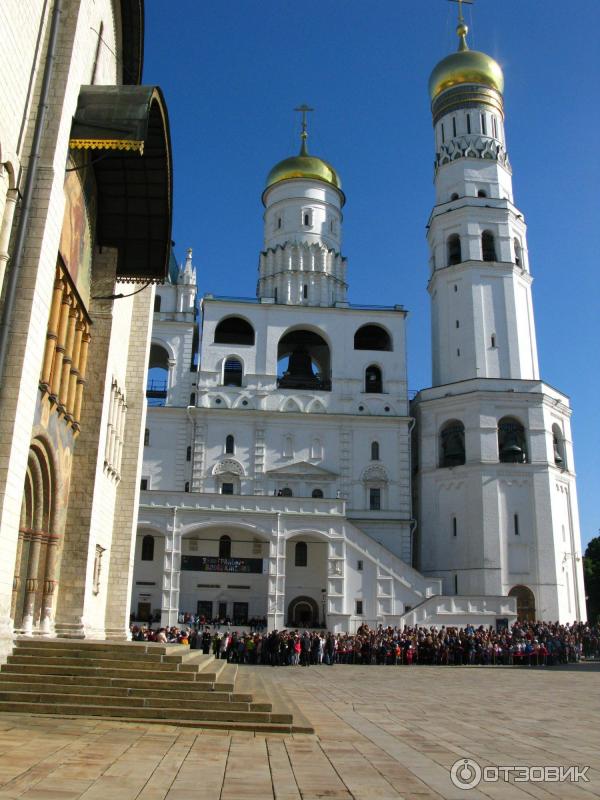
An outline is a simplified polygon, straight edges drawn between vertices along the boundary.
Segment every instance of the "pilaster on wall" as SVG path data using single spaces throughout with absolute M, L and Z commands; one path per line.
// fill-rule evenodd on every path
M 191 484 L 192 488 L 192 492 L 202 492 L 204 488 L 204 479 L 203 474 L 206 430 L 206 426 L 197 422 L 194 419 L 192 435 L 192 479 Z
M 285 583 L 286 561 L 286 542 L 280 531 L 280 525 L 278 524 L 276 539 L 269 542 L 268 577 L 268 593 L 267 604 L 268 612 L 267 617 L 269 630 L 281 630 L 285 625 Z
M 87 375 L 81 414 L 81 428 L 74 450 L 72 473 L 77 478 L 72 481 L 58 575 L 58 598 L 56 612 L 55 627 L 58 637 L 85 637 L 85 609 L 86 587 L 92 567 L 89 563 L 90 553 L 90 529 L 95 493 L 100 440 L 104 432 L 101 428 L 107 377 L 107 365 L 113 319 L 111 300 L 91 299 L 89 311 L 93 322 L 89 351 Z M 111 248 L 105 248 L 94 254 L 91 295 L 104 297 L 113 293 L 116 273 L 117 251 Z
M 171 519 L 166 526 L 161 610 L 161 626 L 176 626 L 178 621 L 180 582 L 181 556 L 181 539 L 180 526 L 177 519 L 177 508 L 173 506 Z
M 264 479 L 265 453 L 265 429 L 261 426 L 255 427 L 254 452 L 254 495 L 265 495 Z
M 146 423 L 147 404 L 145 395 L 147 368 L 149 359 L 154 295 L 154 290 L 147 289 L 134 296 L 127 364 L 127 390 L 128 408 L 121 467 L 121 480 L 118 487 L 114 517 L 105 619 L 106 636 L 110 639 L 129 639 L 129 605 L 132 587 L 136 536 L 139 507 L 139 493 L 142 467 L 143 435 Z

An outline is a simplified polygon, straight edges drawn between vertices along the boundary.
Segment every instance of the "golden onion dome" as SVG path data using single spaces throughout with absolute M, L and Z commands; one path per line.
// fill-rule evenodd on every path
M 487 54 L 469 49 L 466 40 L 468 28 L 464 22 L 460 22 L 457 28 L 457 33 L 460 39 L 458 52 L 451 54 L 438 63 L 431 74 L 429 81 L 429 91 L 432 102 L 445 90 L 461 84 L 478 84 L 494 89 L 502 94 L 504 87 L 504 78 L 502 70 L 499 64 Z
M 318 157 L 309 155 L 307 151 L 305 138 L 303 138 L 302 145 L 299 155 L 290 157 L 281 161 L 272 168 L 267 177 L 265 191 L 275 184 L 285 180 L 298 179 L 320 180 L 333 186 L 341 192 L 341 180 L 337 172 L 329 163 Z

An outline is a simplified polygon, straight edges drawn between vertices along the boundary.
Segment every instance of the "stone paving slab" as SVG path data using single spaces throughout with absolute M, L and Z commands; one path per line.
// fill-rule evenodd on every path
M 259 734 L 121 722 L 95 718 L 70 718 L 0 714 L 0 800 L 288 800 L 592 800 L 600 797 L 600 665 L 576 665 L 555 669 L 349 666 L 294 668 L 242 667 L 250 680 L 257 679 L 292 699 L 315 728 L 315 735 Z M 467 792 L 450 781 L 450 769 L 458 759 L 473 759 L 481 768 L 501 766 L 589 766 L 589 783 L 483 782 Z

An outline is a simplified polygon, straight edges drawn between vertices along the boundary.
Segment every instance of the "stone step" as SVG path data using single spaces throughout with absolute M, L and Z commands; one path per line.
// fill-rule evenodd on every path
M 254 700 L 252 694 L 240 692 L 207 691 L 205 684 L 191 684 L 183 688 L 177 683 L 175 689 L 167 688 L 170 684 L 161 680 L 159 688 L 132 686 L 130 682 L 122 682 L 122 685 L 115 685 L 115 679 L 93 679 L 84 683 L 79 682 L 67 683 L 59 676 L 29 676 L 26 683 L 20 675 L 0 673 L 0 691 L 13 691 L 37 693 L 45 689 L 54 693 L 71 695 L 86 693 L 111 697 L 158 697 L 168 700 L 180 701 L 191 700 L 213 700 L 219 702 L 233 702 L 250 703 Z
M 6 665 L 0 674 L 0 685 L 5 682 L 29 685 L 42 684 L 49 685 L 78 686 L 99 687 L 130 688 L 141 691 L 154 690 L 161 692 L 175 691 L 182 692 L 189 696 L 199 694 L 212 693 L 224 693 L 228 694 L 234 692 L 235 671 L 227 673 L 216 682 L 181 680 L 170 680 L 168 676 L 164 676 L 160 679 L 130 677 L 109 677 L 100 672 L 94 677 L 83 675 L 44 674 L 39 671 L 26 674 L 18 670 L 11 672 L 5 671 Z
M 170 725 L 176 727 L 202 728 L 208 730 L 220 730 L 241 731 L 267 734 L 272 733 L 289 734 L 294 733 L 294 724 L 268 723 L 252 722 L 254 723 L 218 720 L 220 721 L 184 719 L 165 719 L 147 718 L 143 720 L 144 724 Z M 140 720 L 135 717 L 119 717 L 119 723 L 128 723 L 139 724 Z M 69 715 L 59 714 L 49 715 L 63 718 Z M 30 716 L 44 716 L 32 711 Z M 18 714 L 19 712 L 7 712 L 6 714 L 9 719 L 12 713 Z
M 137 708 L 164 708 L 166 699 L 173 699 L 163 697 L 158 694 L 150 696 L 142 693 L 138 695 L 125 694 L 120 696 L 102 693 L 83 693 L 39 692 L 31 692 L 23 690 L 20 686 L 8 691 L 0 687 L 0 702 L 22 702 L 44 704 L 77 704 L 81 706 L 95 705 L 126 706 L 132 709 Z M 235 702 L 228 699 L 222 700 L 211 698 L 200 700 L 196 698 L 192 699 L 188 697 L 178 699 L 186 708 L 204 710 L 271 712 L 271 704 L 264 702 Z
M 209 710 L 190 708 L 183 704 L 180 708 L 153 708 L 136 707 L 134 715 L 131 708 L 112 705 L 88 705 L 84 706 L 65 703 L 40 703 L 20 701 L 0 701 L 0 712 L 55 714 L 69 716 L 86 716 L 120 718 L 124 716 L 129 717 L 133 716 L 140 721 L 150 718 L 179 720 L 184 719 L 236 722 L 259 722 L 285 724 L 292 724 L 292 717 L 288 714 L 273 714 L 269 712 L 255 711 Z
M 109 650 L 94 651 L 88 650 L 64 649 L 31 645 L 27 644 L 16 649 L 11 657 L 26 657 L 46 660 L 50 658 L 60 658 L 66 661 L 79 661 L 87 659 L 93 659 L 97 661 L 123 660 L 123 651 Z M 149 653 L 145 652 L 127 653 L 127 661 L 133 664 L 144 663 L 158 663 L 177 664 L 188 660 L 188 653 L 173 654 L 167 653 Z
M 88 655 L 76 657 L 67 656 L 45 656 L 42 660 L 38 655 L 33 655 L 16 653 L 7 657 L 7 664 L 32 665 L 36 666 L 41 663 L 48 666 L 61 666 L 67 669 L 71 667 L 93 667 L 112 670 L 129 670 L 185 672 L 198 673 L 199 665 L 195 663 L 178 663 L 162 661 L 160 656 L 158 661 L 98 659 Z
M 19 637 L 15 642 L 15 651 L 23 647 L 34 647 L 45 652 L 50 648 L 63 651 L 83 651 L 127 653 L 143 653 L 169 655 L 183 654 L 189 651 L 189 646 L 185 645 L 148 642 L 122 642 L 74 639 L 62 639 L 58 638 L 48 639 L 41 639 L 37 637 Z

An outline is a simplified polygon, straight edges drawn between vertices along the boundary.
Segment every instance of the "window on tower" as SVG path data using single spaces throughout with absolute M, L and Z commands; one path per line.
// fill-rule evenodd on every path
M 226 438 L 225 445 L 225 454 L 234 454 L 235 450 L 235 441 L 233 435 L 229 434 Z
M 440 468 L 446 468 L 453 467 L 465 464 L 465 431 L 464 424 L 458 420 L 450 420 L 444 424 L 440 432 L 440 439 L 439 443 L 440 453 Z
M 374 440 L 371 444 L 371 460 L 378 461 L 380 458 L 380 451 L 379 442 L 375 441 Z
M 487 196 L 488 196 L 486 191 L 482 189 L 480 189 L 477 194 L 478 198 L 487 198 Z
M 391 337 L 384 328 L 372 324 L 363 326 L 356 331 L 354 338 L 354 350 L 392 351 L 393 349 Z
M 482 260 L 490 262 L 492 261 L 496 261 L 496 252 L 494 236 L 492 232 L 487 230 L 482 233 Z
M 370 487 L 369 490 L 369 510 L 381 510 L 381 488 L 377 487 Z
M 524 426 L 516 419 L 511 417 L 504 417 L 499 421 L 498 428 L 498 439 L 499 461 L 503 463 L 526 463 L 528 460 L 526 439 Z
M 148 561 L 154 561 L 154 546 L 155 542 L 153 536 L 148 534 L 143 537 L 142 542 L 141 556 L 141 560 Z
M 467 114 L 467 133 L 470 134 L 471 132 L 471 115 L 469 114 Z
M 214 339 L 215 344 L 227 344 L 254 345 L 255 334 L 252 325 L 244 319 L 237 317 L 229 317 L 220 321 L 216 327 Z
M 228 386 L 235 386 L 240 387 L 242 386 L 243 368 L 241 361 L 236 358 L 227 358 L 224 364 L 223 373 L 223 385 Z
M 516 266 L 522 266 L 522 249 L 519 241 L 516 237 L 514 240 L 514 244 L 515 262 Z
M 364 391 L 367 393 L 382 393 L 382 376 L 381 369 L 375 365 L 370 365 L 365 372 L 365 387 Z
M 162 299 L 160 295 L 155 295 L 154 304 L 154 312 L 160 312 L 161 310 L 161 301 Z
M 308 552 L 307 543 L 301 541 L 296 543 L 295 548 L 295 567 L 306 567 L 308 559 Z
M 448 266 L 458 264 L 462 262 L 461 241 L 459 234 L 453 234 L 447 238 L 447 260 Z
M 453 136 L 456 137 L 457 135 L 456 119 L 454 116 L 452 119 L 453 132 Z
M 484 113 L 481 113 L 481 130 L 483 135 L 487 135 L 487 124 L 486 117 Z

